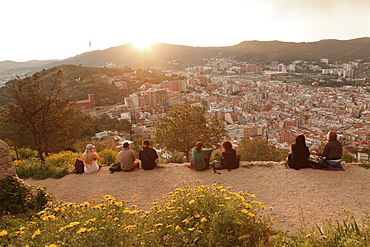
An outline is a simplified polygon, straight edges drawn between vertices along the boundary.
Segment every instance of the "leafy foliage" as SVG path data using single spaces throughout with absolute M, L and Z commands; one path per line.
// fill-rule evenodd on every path
M 14 104 L 9 104 L 3 117 L 5 127 L 5 133 L 9 139 L 19 146 L 28 146 L 37 150 L 39 158 L 43 161 L 44 159 L 43 153 L 56 152 L 60 151 L 72 145 L 84 130 L 91 119 L 80 111 L 70 107 L 70 100 L 63 92 L 59 78 L 62 72 L 58 71 L 53 77 L 50 83 L 45 83 L 37 72 L 32 76 L 14 82 L 10 90 L 11 96 L 14 100 Z
M 60 178 L 72 172 L 73 168 L 74 168 L 74 164 L 77 158 L 81 157 L 81 154 L 70 152 L 72 151 L 64 151 L 57 154 L 52 155 L 47 157 L 44 165 L 40 160 L 34 159 L 16 160 L 14 162 L 17 174 L 21 178 L 45 179 L 46 178 Z
M 256 138 L 254 139 L 244 139 L 240 141 L 237 151 L 241 156 L 241 160 L 246 161 L 282 161 L 288 156 L 289 150 L 281 149 L 276 148 L 274 145 L 267 140 L 263 138 Z
M 218 146 L 225 133 L 224 127 L 218 119 L 206 119 L 205 114 L 200 106 L 184 105 L 182 106 L 177 106 L 171 109 L 167 117 L 163 117 L 158 120 L 155 130 L 155 140 L 157 144 L 167 150 L 172 151 L 176 150 L 185 153 L 188 162 L 189 160 L 189 153 L 197 141 L 202 141 L 205 146 Z
M 98 153 L 100 157 L 99 164 L 103 165 L 104 166 L 109 166 L 115 163 L 119 162 L 118 156 L 118 152 L 108 149 L 104 149 Z
M 0 197 L 1 201 L 0 206 L 0 214 L 6 213 L 8 212 L 13 214 L 18 213 L 22 213 L 26 212 L 30 210 L 39 210 L 43 208 L 48 202 L 52 200 L 52 196 L 42 187 L 31 186 L 25 183 L 20 179 L 16 176 L 8 176 L 8 177 L 0 181 L 1 194 Z
M 53 244 L 63 246 L 91 246 L 92 242 L 94 246 L 230 246 L 261 246 L 266 243 L 272 232 L 270 225 L 271 220 L 267 214 L 272 209 L 268 209 L 260 202 L 254 201 L 255 195 L 242 192 L 233 192 L 223 186 L 199 184 L 193 187 L 189 184 L 184 184 L 182 188 L 178 188 L 173 192 L 163 196 L 162 200 L 154 200 L 150 209 L 145 211 L 133 205 L 129 208 L 124 201 L 117 201 L 110 195 L 103 196 L 107 202 L 92 206 L 87 202 L 77 205 L 73 203 L 61 203 L 51 208 L 40 211 L 30 221 L 20 225 L 16 228 L 0 231 L 0 238 L 6 246 L 49 246 Z
M 92 124 L 94 133 L 105 131 L 117 131 L 121 133 L 127 133 L 131 134 L 132 132 L 132 124 L 127 120 L 123 119 L 119 120 L 116 118 L 112 118 L 106 114 L 101 115 L 97 117 L 98 118 L 93 119 Z
M 357 162 L 357 158 L 356 158 L 350 154 L 345 152 L 342 154 L 342 160 L 346 162 L 346 163 L 350 163 Z

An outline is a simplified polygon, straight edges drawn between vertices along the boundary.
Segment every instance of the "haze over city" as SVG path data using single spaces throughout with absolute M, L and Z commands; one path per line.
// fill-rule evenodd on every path
M 166 0 L 152 1 L 148 0 L 130 1 L 107 0 L 103 2 L 82 0 L 78 1 L 16 0 L 12 1 L 1 1 L 0 6 L 1 11 L 0 20 L 2 24 L 0 47 L 0 61 L 8 60 L 17 61 L 63 59 L 93 50 L 100 50 L 129 43 L 145 46 L 159 42 L 191 46 L 232 46 L 244 41 L 253 40 L 265 41 L 274 40 L 289 42 L 311 42 L 327 39 L 337 39 L 344 40 L 370 36 L 370 17 L 368 13 L 370 1 L 366 0 L 358 0 L 354 1 L 346 0 L 302 0 L 298 1 L 280 0 L 231 0 L 227 1 L 203 0 L 174 1 Z

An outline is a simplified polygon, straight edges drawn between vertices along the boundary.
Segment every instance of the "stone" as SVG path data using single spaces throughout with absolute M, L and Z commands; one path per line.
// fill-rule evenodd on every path
M 9 147 L 4 141 L 0 140 L 0 180 L 2 180 L 8 177 L 9 176 L 13 176 L 17 173 L 16 172 L 10 152 Z

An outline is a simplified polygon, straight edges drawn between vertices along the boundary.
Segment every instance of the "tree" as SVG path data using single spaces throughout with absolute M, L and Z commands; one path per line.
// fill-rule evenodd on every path
M 14 102 L 6 106 L 5 120 L 7 128 L 10 133 L 14 133 L 14 142 L 19 143 L 23 146 L 26 145 L 37 150 L 40 159 L 44 161 L 43 153 L 47 156 L 49 152 L 58 152 L 73 144 L 84 130 L 88 124 L 90 117 L 84 114 L 79 110 L 70 107 L 70 98 L 64 95 L 59 78 L 62 71 L 57 71 L 48 83 L 44 82 L 38 73 L 13 82 L 10 89 L 10 96 Z M 18 137 L 24 137 L 21 144 Z
M 241 160 L 246 161 L 281 161 L 288 156 L 289 150 L 276 148 L 274 145 L 267 140 L 263 138 L 257 138 L 253 139 L 242 139 L 239 144 L 237 151 L 241 156 Z
M 124 119 L 111 118 L 108 114 L 103 114 L 93 120 L 92 124 L 95 132 L 94 133 L 98 132 L 107 131 L 105 130 L 112 131 L 124 132 L 127 133 L 132 134 L 132 125 L 128 120 Z
M 185 153 L 188 162 L 189 160 L 190 151 L 194 146 L 197 141 L 201 141 L 206 146 L 212 145 L 211 146 L 215 147 L 219 145 L 222 138 L 225 134 L 224 125 L 216 118 L 206 120 L 205 113 L 200 106 L 184 105 L 182 106 L 176 106 L 169 111 L 168 116 L 160 118 L 156 124 L 155 129 L 155 142 L 163 148 L 172 151 L 176 150 Z
M 347 163 L 351 163 L 358 162 L 357 158 L 349 153 L 344 152 L 342 156 L 342 160 Z

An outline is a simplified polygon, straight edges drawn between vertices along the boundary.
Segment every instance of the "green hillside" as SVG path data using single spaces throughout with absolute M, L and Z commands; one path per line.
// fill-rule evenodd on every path
M 157 83 L 169 79 L 162 74 L 152 70 L 151 72 L 139 69 L 135 71 L 127 67 L 123 68 L 88 67 L 72 65 L 60 65 L 47 70 L 40 71 L 40 75 L 45 82 L 52 81 L 59 70 L 63 72 L 60 79 L 67 95 L 73 100 L 82 100 L 87 99 L 87 94 L 94 94 L 96 103 L 97 106 L 110 105 L 121 101 L 145 82 Z M 9 81 L 4 87 L 0 88 L 0 105 L 5 105 L 11 101 L 6 95 L 8 90 L 13 81 Z M 113 82 L 123 81 L 127 83 L 128 89 L 119 89 Z

